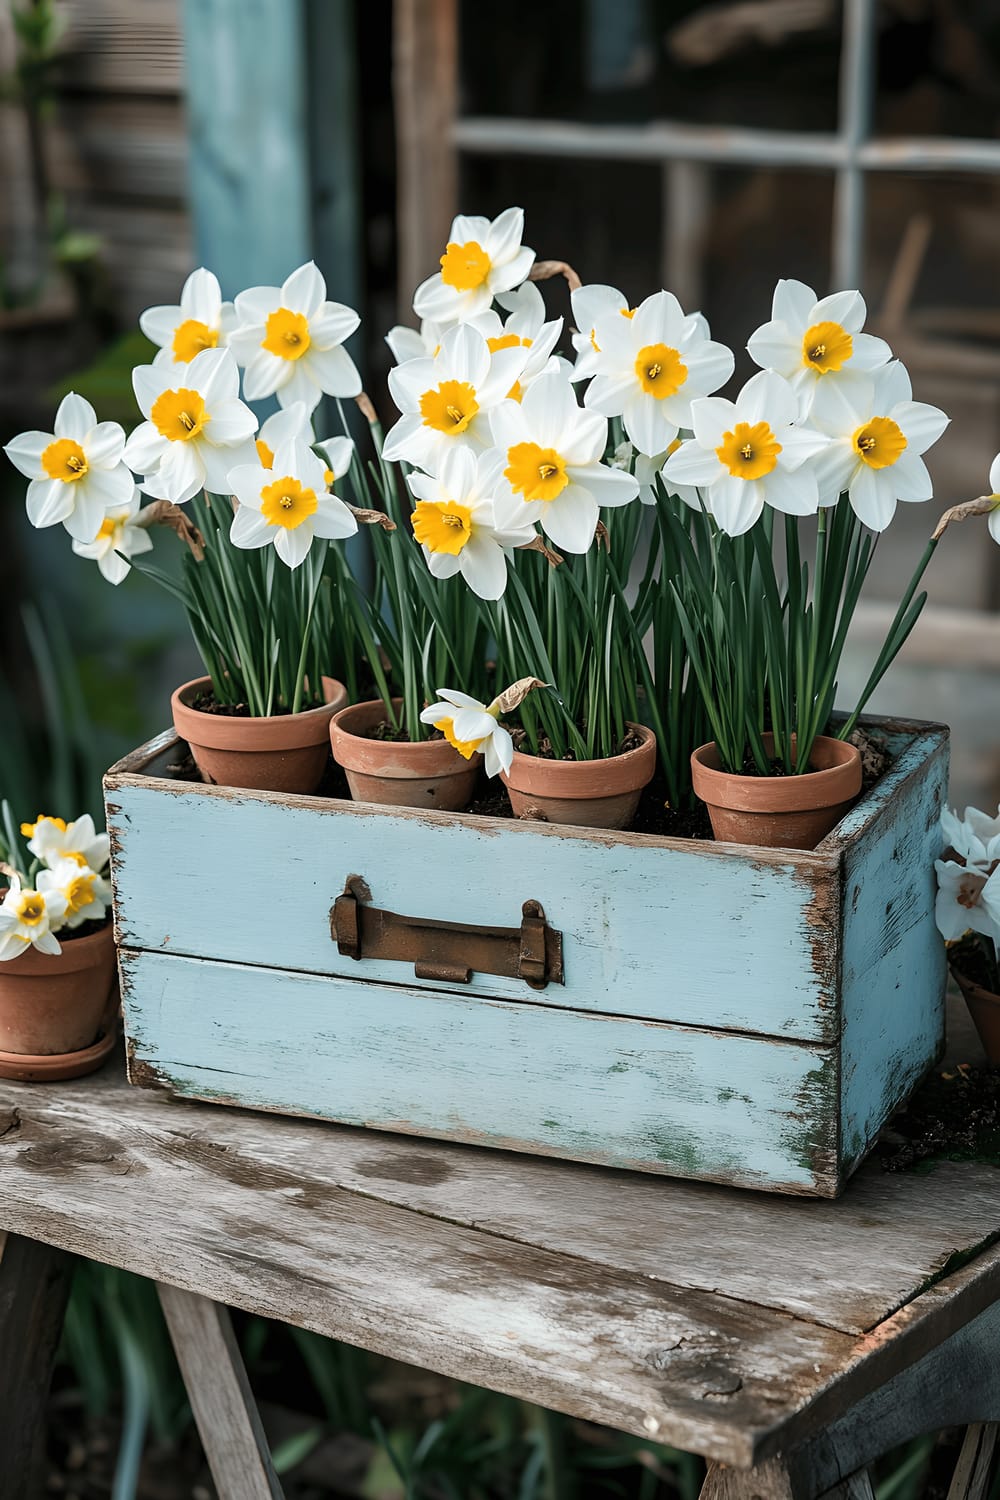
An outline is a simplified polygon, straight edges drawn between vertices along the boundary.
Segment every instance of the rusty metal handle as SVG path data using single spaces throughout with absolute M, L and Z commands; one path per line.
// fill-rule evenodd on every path
M 362 876 L 350 875 L 330 911 L 330 933 L 341 955 L 359 961 L 366 958 L 413 962 L 416 977 L 451 983 L 469 983 L 474 972 L 522 979 L 533 989 L 544 989 L 548 983 L 564 983 L 562 935 L 548 926 L 541 904 L 533 900 L 523 902 L 521 923 L 519 927 L 493 928 L 398 914 L 372 905 L 371 890 Z

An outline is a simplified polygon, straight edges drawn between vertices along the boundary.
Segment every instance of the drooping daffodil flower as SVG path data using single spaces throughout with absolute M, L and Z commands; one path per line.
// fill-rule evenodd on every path
M 62 523 L 72 539 L 86 542 L 95 538 L 106 512 L 128 504 L 135 484 L 123 457 L 125 434 L 118 422 L 98 422 L 92 404 L 74 392 L 63 397 L 56 414 L 53 432 L 29 431 L 14 437 L 3 449 L 16 468 L 30 481 L 25 499 L 28 518 L 34 527 L 43 528 Z
M 135 473 L 143 476 L 140 486 L 148 495 L 182 505 L 203 488 L 218 494 L 228 493 L 227 478 L 229 469 L 254 457 L 253 437 L 258 425 L 256 415 L 239 398 L 239 371 L 230 349 L 207 349 L 196 355 L 187 366 L 138 366 L 133 372 L 133 388 L 145 420 L 133 431 L 125 447 L 125 460 Z
M 66 909 L 65 897 L 54 891 L 48 893 L 22 885 L 19 876 L 13 874 L 0 906 L 0 961 L 12 960 L 22 955 L 30 946 L 45 954 L 57 956 L 63 951 L 54 933 L 63 925 Z
M 328 300 L 326 282 L 316 265 L 311 261 L 295 270 L 280 287 L 260 286 L 241 292 L 235 299 L 236 325 L 228 340 L 240 365 L 245 366 L 244 395 L 249 402 L 275 394 L 282 408 L 302 401 L 311 413 L 324 394 L 344 398 L 358 396 L 362 388 L 359 372 L 343 345 L 359 326 L 359 314 L 344 304 Z
M 140 506 L 141 497 L 139 489 L 135 486 L 131 501 L 124 507 L 109 511 L 102 522 L 95 538 L 88 542 L 73 540 L 72 549 L 76 555 L 95 561 L 103 577 L 114 586 L 120 584 L 131 570 L 128 558 L 150 551 L 153 544 L 147 528 L 142 524 Z
M 258 463 L 238 466 L 229 473 L 228 484 L 239 503 L 229 534 L 234 546 L 250 550 L 273 543 L 277 554 L 292 570 L 304 563 L 315 537 L 340 540 L 356 533 L 357 521 L 345 502 L 329 492 L 329 483 L 343 476 L 350 466 L 353 445 L 348 438 L 331 440 L 326 449 L 326 460 L 317 456 L 301 437 L 282 444 L 274 453 L 271 468 Z
M 199 268 L 188 276 L 182 288 L 179 305 L 159 305 L 146 309 L 139 317 L 140 329 L 159 349 L 153 361 L 154 365 L 189 364 L 194 357 L 205 349 L 223 346 L 236 323 L 234 304 L 223 301 L 217 276 L 205 268 Z
M 520 285 L 528 277 L 535 259 L 534 252 L 521 244 L 524 226 L 524 210 L 513 206 L 491 221 L 485 217 L 459 215 L 453 220 L 446 249 L 440 260 L 441 270 L 423 282 L 414 295 L 413 306 L 416 316 L 441 323 L 464 322 L 487 310 L 497 295 Z

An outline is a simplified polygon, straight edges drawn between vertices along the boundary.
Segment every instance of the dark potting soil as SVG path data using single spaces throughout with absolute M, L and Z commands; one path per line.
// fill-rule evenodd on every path
M 244 702 L 233 704 L 225 704 L 218 702 L 213 693 L 209 691 L 198 694 L 193 698 L 190 706 L 198 712 L 214 715 L 245 718 L 254 717 L 248 705 Z M 270 717 L 286 716 L 292 712 L 289 708 L 281 705 L 274 705 Z M 322 705 L 320 700 L 302 704 L 302 711 Z
M 959 1063 L 935 1072 L 884 1128 L 875 1151 L 885 1171 L 903 1171 L 939 1160 L 977 1160 L 1000 1166 L 1000 1069 Z
M 948 951 L 949 963 L 968 980 L 992 994 L 1000 993 L 1000 975 L 996 961 L 986 950 L 983 943 L 975 936 L 971 934 L 950 945 Z
M 58 940 L 63 946 L 66 942 L 94 935 L 107 927 L 110 919 L 106 917 L 101 919 L 92 919 L 73 929 L 62 929 L 57 933 Z
M 539 736 L 537 752 L 532 750 L 524 730 L 519 726 L 511 727 L 511 736 L 516 750 L 520 753 L 543 759 L 553 760 L 557 758 L 574 763 L 577 759 L 576 753 L 571 748 L 563 756 L 557 757 L 547 736 Z M 628 730 L 613 753 L 619 755 L 638 748 L 642 742 L 641 736 L 633 730 Z M 585 726 L 578 726 L 582 733 Z

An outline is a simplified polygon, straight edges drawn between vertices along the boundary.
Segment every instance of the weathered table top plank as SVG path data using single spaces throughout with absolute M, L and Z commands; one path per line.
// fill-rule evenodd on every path
M 126 1085 L 117 1066 L 97 1076 L 59 1087 L 0 1084 L 0 1227 L 452 1375 L 738 1464 L 753 1462 L 827 1420 L 1000 1295 L 1000 1200 L 1000 1172 L 972 1164 L 944 1164 L 928 1174 L 889 1176 L 870 1165 L 838 1203 L 810 1203 L 176 1101 Z

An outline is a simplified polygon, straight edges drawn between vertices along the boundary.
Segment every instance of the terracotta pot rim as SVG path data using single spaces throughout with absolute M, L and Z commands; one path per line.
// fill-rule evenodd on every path
M 835 764 L 802 775 L 758 776 L 723 771 L 716 743 L 712 741 L 700 746 L 691 754 L 692 784 L 696 795 L 707 804 L 750 813 L 801 812 L 839 805 L 856 797 L 862 788 L 861 758 L 857 747 L 829 736 L 818 736 L 813 747 L 836 755 Z M 773 737 L 767 733 L 763 736 L 766 749 L 773 749 Z
M 179 686 L 171 695 L 171 708 L 176 731 L 187 741 L 212 750 L 258 752 L 290 750 L 321 744 L 325 741 L 331 716 L 344 707 L 347 691 L 338 680 L 327 677 L 322 678 L 325 693 L 330 695 L 329 702 L 292 714 L 264 716 L 255 718 L 211 714 L 195 709 L 188 700 L 197 694 L 211 689 L 211 678 L 202 676 Z
M 416 779 L 462 773 L 470 769 L 478 769 L 484 759 L 477 751 L 467 760 L 443 738 L 417 742 L 377 740 L 356 732 L 359 727 L 380 723 L 386 714 L 381 698 L 343 707 L 332 718 L 329 725 L 329 735 L 335 761 L 346 770 L 393 779 Z M 392 699 L 395 710 L 402 709 L 402 699 Z M 376 758 L 379 763 L 376 769 L 372 763 Z
M 642 789 L 650 780 L 655 769 L 656 741 L 653 731 L 646 726 L 627 721 L 628 728 L 640 734 L 641 744 L 612 757 L 579 761 L 554 760 L 515 751 L 510 772 L 500 773 L 504 784 L 530 794 L 586 800 L 605 798 Z M 588 778 L 600 778 L 591 791 L 578 791 L 578 781 Z
M 55 934 L 62 946 L 60 955 L 44 954 L 31 946 L 23 953 L 0 964 L 0 977 L 4 972 L 25 977 L 43 977 L 52 973 L 55 968 L 64 973 L 75 973 L 87 968 L 97 961 L 107 946 L 113 945 L 113 923 L 110 916 L 98 931 L 83 937 L 64 940 L 59 933 Z
M 949 960 L 949 969 L 966 998 L 970 997 L 980 1002 L 987 1003 L 1000 1009 L 1000 994 L 987 990 L 967 977 L 958 967 Z

